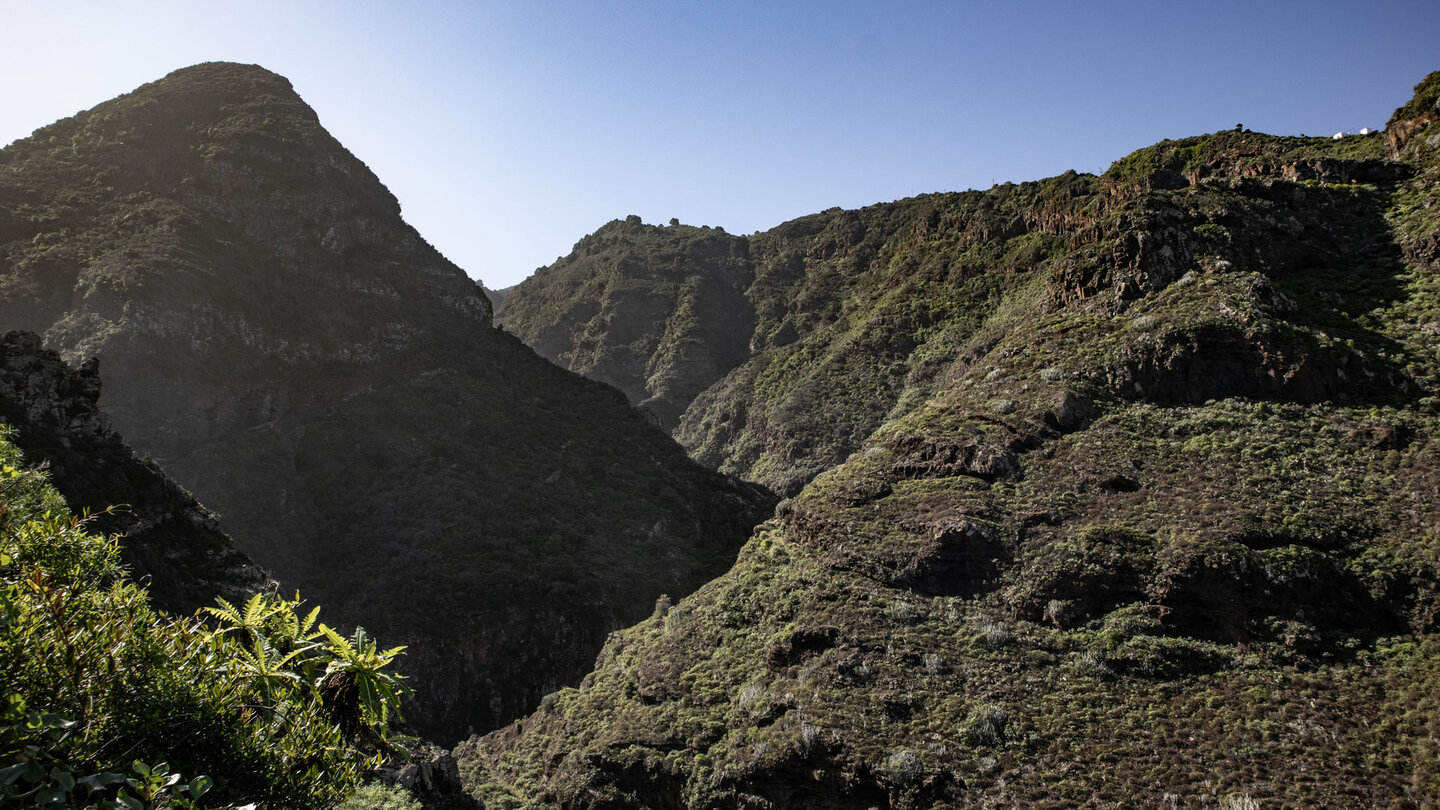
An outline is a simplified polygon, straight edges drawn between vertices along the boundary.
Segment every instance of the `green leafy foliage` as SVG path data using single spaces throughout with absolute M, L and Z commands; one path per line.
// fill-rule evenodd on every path
M 101 810 L 147 810 L 160 807 L 174 807 L 189 810 L 200 807 L 200 801 L 214 785 L 213 779 L 203 775 L 184 781 L 179 773 L 171 773 L 165 762 L 152 766 L 136 759 L 125 773 L 76 771 L 61 753 L 77 723 L 29 709 L 18 694 L 10 694 L 0 719 L 0 754 L 9 765 L 0 770 L 0 792 L 5 805 L 27 808 L 68 807 L 97 807 Z
M 115 810 L 234 805 L 259 802 L 295 808 L 327 808 L 352 791 L 361 776 L 386 753 L 390 722 L 399 717 L 398 701 L 406 692 L 397 675 L 385 669 L 400 650 L 377 653 L 362 631 L 344 648 L 317 643 L 316 610 L 301 618 L 298 601 L 257 593 L 241 609 L 224 602 L 212 611 L 217 627 L 151 610 L 143 589 L 126 578 L 116 541 L 89 533 L 86 522 L 70 516 L 39 472 L 27 470 L 8 439 L 0 442 L 0 678 L 0 692 L 7 700 L 0 729 L 0 778 L 8 800 L 24 806 L 98 806 Z M 334 670 L 358 670 L 378 686 L 369 693 L 382 702 L 372 710 L 363 702 L 338 710 L 323 698 L 324 676 Z M 361 719 L 352 729 L 335 718 L 347 710 Z

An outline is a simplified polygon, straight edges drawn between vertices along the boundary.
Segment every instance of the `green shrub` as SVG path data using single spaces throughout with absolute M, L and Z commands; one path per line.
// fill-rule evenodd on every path
M 0 740 L 6 804 L 56 802 L 84 806 L 118 802 L 128 810 L 168 804 L 182 806 L 208 791 L 207 805 L 259 803 L 302 810 L 334 806 L 388 750 L 388 725 L 405 690 L 396 676 L 384 670 L 400 649 L 381 652 L 360 630 L 348 641 L 322 625 L 314 631 L 316 610 L 303 620 L 295 612 L 301 601 L 257 594 L 241 610 L 224 603 L 214 611 L 220 626 L 208 628 L 196 617 L 171 617 L 150 608 L 144 589 L 126 577 L 116 540 L 91 535 L 84 520 L 72 518 L 41 473 L 24 469 L 17 450 L 0 434 L 0 627 L 0 696 L 7 700 Z M 349 692 L 325 688 L 341 681 L 355 685 Z
M 1009 715 L 1004 708 L 994 704 L 984 704 L 973 709 L 965 720 L 962 732 L 969 744 L 975 747 L 985 747 L 997 745 L 1004 742 L 1009 722 Z
M 908 785 L 919 781 L 923 775 L 923 767 L 919 759 L 911 752 L 907 750 L 902 750 L 891 755 L 885 760 L 883 771 L 898 785 Z
M 420 810 L 421 804 L 412 797 L 406 789 L 399 785 L 385 785 L 378 783 L 367 783 L 358 788 L 338 806 L 337 810 Z

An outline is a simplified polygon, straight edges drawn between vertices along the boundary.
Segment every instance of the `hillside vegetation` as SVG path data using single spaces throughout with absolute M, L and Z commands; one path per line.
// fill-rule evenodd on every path
M 484 291 L 404 223 L 396 200 L 367 168 L 330 136 L 284 78 L 254 66 L 215 63 L 188 68 L 46 128 L 0 151 L 0 326 L 33 331 L 75 365 L 98 356 L 104 406 L 121 432 L 219 515 L 238 546 L 280 581 L 323 604 L 337 628 L 362 625 L 393 644 L 405 644 L 416 696 L 409 717 L 419 731 L 443 741 L 507 723 L 560 685 L 579 681 L 610 631 L 644 617 L 660 593 L 685 593 L 729 567 L 744 538 L 775 502 L 768 492 L 703 469 L 611 388 L 564 372 L 492 326 Z
M 316 622 L 317 612 L 298 613 L 299 601 L 258 594 L 207 625 L 192 616 L 167 614 L 152 607 L 145 586 L 122 561 L 149 536 L 117 538 L 96 533 L 95 526 L 126 506 L 84 517 L 73 514 L 45 476 L 13 443 L 14 427 L 0 425 L 0 701 L 0 805 L 20 807 L 201 807 L 260 803 L 301 809 L 330 807 L 351 793 L 388 750 L 390 720 L 400 718 L 400 682 L 384 668 L 396 651 L 367 660 L 363 632 L 348 640 Z M 374 704 L 360 693 L 366 679 L 399 687 Z M 229 541 L 203 537 L 208 553 Z
M 1381 134 L 1333 141 L 1230 131 L 1158 144 L 1120 160 L 1102 177 L 1080 175 L 813 215 L 751 238 L 752 356 L 694 399 L 676 432 L 697 457 L 795 493 L 751 539 L 730 572 L 611 638 L 583 684 L 547 696 L 536 713 L 457 750 L 470 790 L 493 807 L 637 808 L 924 807 L 1436 807 L 1440 796 L 1440 240 L 1440 73 L 1435 73 Z
M 674 353 L 662 350 L 660 336 L 693 331 L 694 307 L 664 306 L 663 284 L 643 269 L 661 262 L 675 275 L 722 284 L 707 264 L 669 245 L 700 229 L 615 222 L 577 244 L 576 252 L 519 285 L 500 310 L 497 321 L 561 365 L 616 385 L 637 403 L 645 401 L 644 379 L 683 378 L 693 394 L 673 432 L 697 460 L 789 494 L 848 456 L 879 424 L 907 413 L 958 376 L 997 330 L 992 317 L 1005 299 L 1034 299 L 1052 307 L 1078 302 L 1118 310 L 1189 272 L 1220 264 L 1258 270 L 1288 295 L 1314 293 L 1309 278 L 1363 255 L 1378 263 L 1398 258 L 1382 215 L 1391 202 L 1373 191 L 1403 179 L 1408 168 L 1385 160 L 1381 134 L 1335 141 L 1227 131 L 1158 145 L 1119 161 L 1103 177 L 1069 174 L 1032 183 L 1004 184 L 988 191 L 927 195 L 852 211 L 835 209 L 789 222 L 728 248 L 742 265 L 725 273 L 723 284 L 751 278 L 742 298 L 715 307 L 717 320 L 733 332 L 723 343 L 728 353 L 748 345 L 746 356 L 729 370 L 673 362 Z M 645 374 L 625 374 L 587 359 L 624 352 Z M 1208 398 L 1202 386 L 1164 396 L 1196 402 Z M 1304 314 L 1327 308 L 1297 300 Z

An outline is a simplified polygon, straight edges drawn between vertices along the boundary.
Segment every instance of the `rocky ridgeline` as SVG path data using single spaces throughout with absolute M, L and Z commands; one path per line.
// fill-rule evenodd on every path
M 31 463 L 47 468 L 53 484 L 76 514 L 91 513 L 91 526 L 99 532 L 119 535 L 126 564 L 136 579 L 146 582 L 153 604 L 167 611 L 187 613 L 214 603 L 216 596 L 235 601 L 273 585 L 266 574 L 235 548 L 213 515 L 148 459 L 138 459 L 97 406 L 101 386 L 94 360 L 72 370 L 55 352 L 43 349 L 37 334 L 11 331 L 0 342 L 0 417 L 14 432 L 14 441 Z
M 1033 183 L 813 215 L 752 238 L 753 356 L 695 398 L 676 432 L 697 455 L 793 491 L 725 575 L 611 638 L 582 685 L 547 696 L 535 714 L 456 749 L 462 777 L 487 805 L 579 808 L 728 807 L 1428 807 L 1439 793 L 1440 515 L 1440 272 L 1433 249 L 1440 234 L 1440 72 L 1425 79 L 1385 133 L 1332 141 L 1231 131 L 1155 145 L 1118 162 L 1101 178 L 1072 174 Z
M 562 365 L 614 384 L 636 403 L 651 402 L 654 381 L 684 379 L 661 421 L 699 461 L 791 494 L 818 473 L 843 461 L 884 421 L 903 415 L 949 383 L 985 350 L 982 324 L 1005 297 L 1029 287 L 1052 308 L 1079 308 L 1113 317 L 1174 284 L 1221 278 L 1243 284 L 1234 307 L 1256 321 L 1181 329 L 1105 371 L 1100 383 L 1143 399 L 1196 403 L 1232 393 L 1313 402 L 1410 385 L 1396 368 L 1339 343 L 1283 352 L 1308 341 L 1285 322 L 1304 321 L 1335 304 L 1305 300 L 1314 273 L 1339 273 L 1359 256 L 1372 265 L 1425 259 L 1428 236 L 1397 240 L 1386 218 L 1397 189 L 1424 187 L 1416 162 L 1391 154 L 1381 133 L 1337 141 L 1227 131 L 1155 145 L 1127 156 L 1100 177 L 1074 174 L 979 192 L 927 195 L 852 211 L 833 210 L 796 220 L 745 239 L 684 226 L 659 227 L 616 221 L 577 244 L 575 252 L 518 286 L 498 312 L 498 322 Z M 692 287 L 705 282 L 728 290 L 704 316 L 675 295 L 679 278 Z M 712 350 L 725 363 L 684 363 L 668 346 L 676 334 L 687 335 L 692 354 Z M 700 248 L 724 238 L 725 263 Z

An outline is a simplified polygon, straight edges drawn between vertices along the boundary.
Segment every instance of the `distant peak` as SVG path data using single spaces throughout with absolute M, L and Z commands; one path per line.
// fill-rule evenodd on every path
M 286 78 L 258 65 L 227 62 L 207 62 L 176 70 L 157 81 L 143 86 L 135 92 L 142 93 L 148 90 L 161 90 L 183 93 L 206 93 L 229 99 L 239 96 L 264 94 L 292 97 L 297 97 L 291 82 Z
M 209 61 L 174 70 L 164 78 L 170 78 L 188 75 L 242 75 L 259 76 L 286 81 L 284 77 L 257 64 L 222 61 Z

